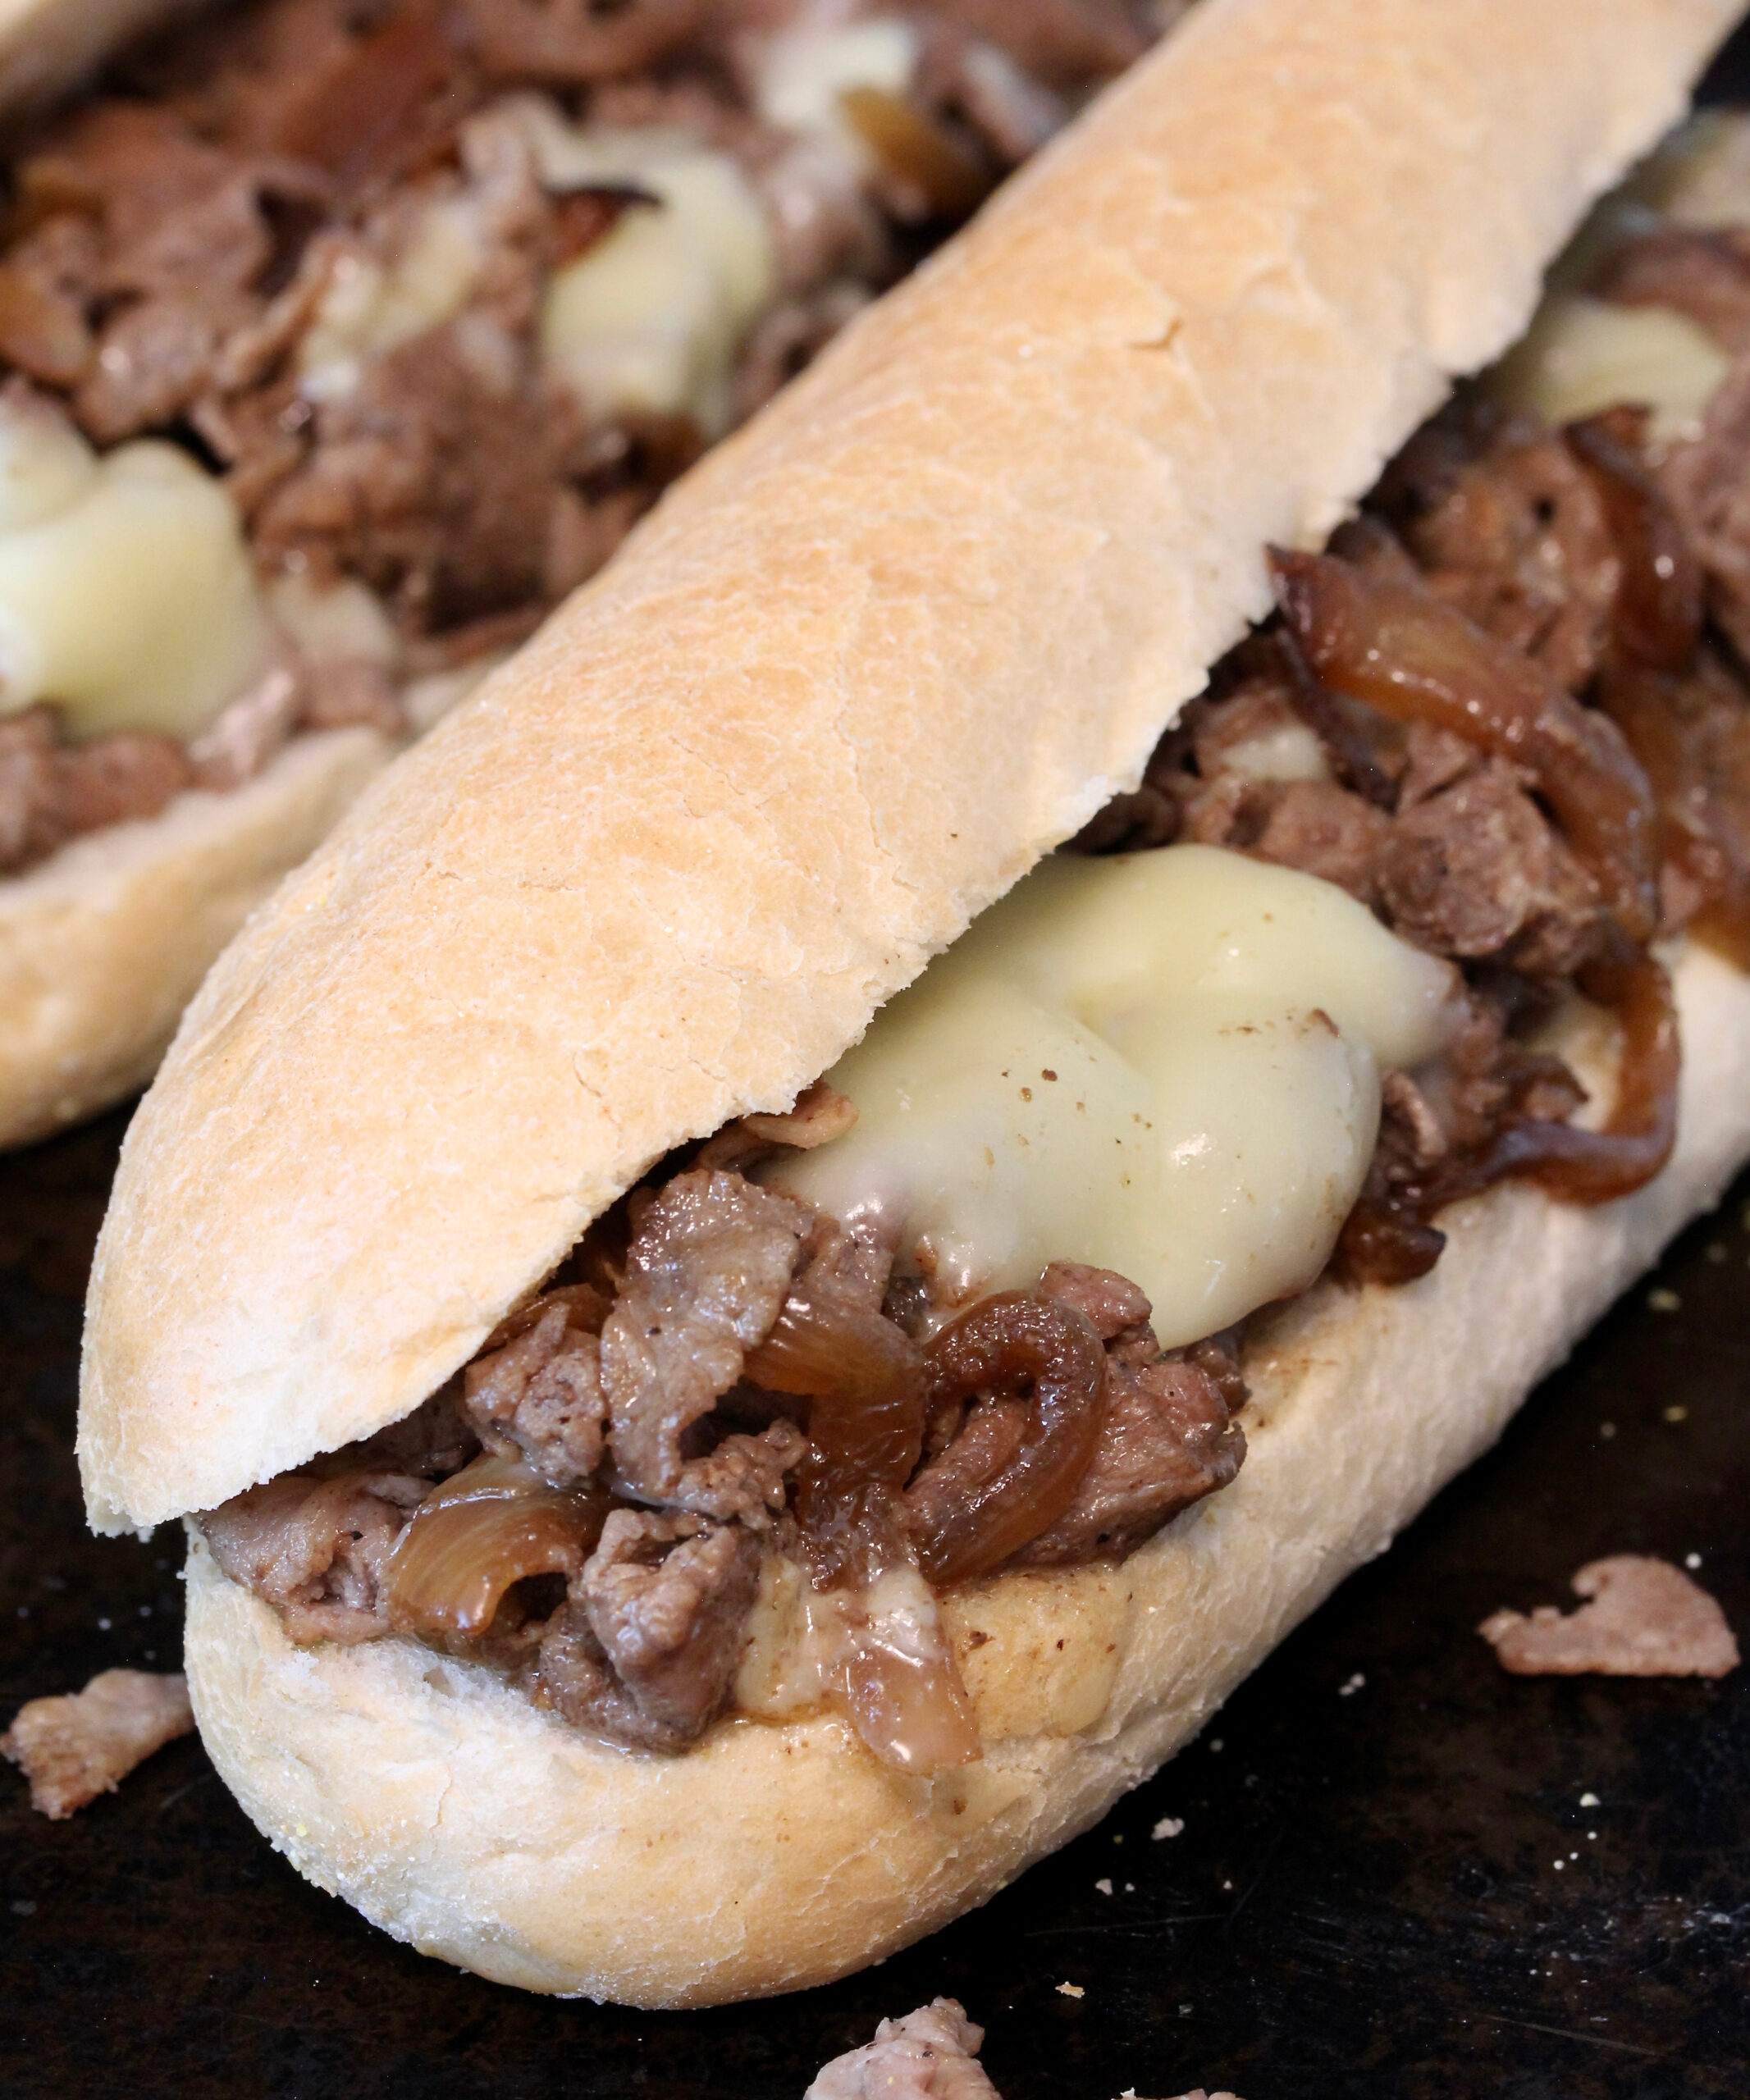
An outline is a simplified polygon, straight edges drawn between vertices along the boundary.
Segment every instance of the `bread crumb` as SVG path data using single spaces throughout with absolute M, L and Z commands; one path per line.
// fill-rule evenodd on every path
M 1684 1568 L 1693 1571 L 1698 1570 L 1702 1564 L 1702 1556 L 1698 1553 L 1692 1552 L 1684 1556 Z
M 1717 1603 L 1680 1570 L 1660 1559 L 1620 1554 L 1587 1564 L 1571 1578 L 1575 1594 L 1589 1600 L 1566 1617 L 1554 1606 L 1539 1606 L 1528 1616 L 1506 1609 L 1492 1615 L 1477 1629 L 1494 1647 L 1503 1666 L 1513 1673 L 1723 1677 L 1740 1661 L 1738 1645 Z
M 1679 1404 L 1674 1404 L 1661 1409 L 1662 1419 L 1670 1423 L 1679 1423 L 1688 1418 L 1688 1410 L 1686 1406 Z
M 1113 1883 L 1110 1879 L 1103 1877 L 1096 1881 L 1094 1884 L 1097 1891 L 1105 1896 L 1111 1897 L 1113 1892 Z
M 1156 1841 L 1177 1838 L 1186 1828 L 1183 1818 L 1163 1818 L 1154 1824 L 1151 1834 Z
M 1594 1792 L 1588 1791 L 1580 1796 L 1579 1805 L 1583 1807 L 1596 1807 L 1602 1805 L 1601 1800 Z
M 1359 1671 L 1353 1673 L 1349 1679 L 1337 1688 L 1337 1696 L 1349 1697 L 1366 1685 L 1365 1675 Z
M 1663 1313 L 1674 1313 L 1680 1310 L 1682 1302 L 1679 1294 L 1667 1288 L 1660 1287 L 1649 1290 L 1646 1302 L 1649 1309 Z
M 1075 1999 L 1082 1999 L 1085 1994 L 1084 1988 L 1067 1981 L 1060 1983 L 1056 1988 L 1058 1993 Z
M 185 1678 L 117 1669 L 98 1674 L 78 1694 L 32 1700 L 17 1712 L 10 1731 L 0 1739 L 0 1753 L 21 1768 L 30 1782 L 32 1806 L 53 1819 L 64 1819 L 117 1784 L 139 1764 L 167 1742 L 192 1731 L 194 1724 Z

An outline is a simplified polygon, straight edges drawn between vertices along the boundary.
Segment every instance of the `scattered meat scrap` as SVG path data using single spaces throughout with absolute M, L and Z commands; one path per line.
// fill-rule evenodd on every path
M 985 2030 L 970 2021 L 957 2001 L 939 1997 L 930 2005 L 898 2020 L 882 2020 L 873 2043 L 844 2054 L 823 2067 L 803 2100 L 1001 2100 L 984 2070 L 976 2061 Z M 1178 2100 L 1238 2100 L 1227 2090 L 1210 2093 L 1201 2087 L 1178 2096 Z M 1122 2100 L 1139 2100 L 1132 2088 Z
M 953 1999 L 938 1997 L 929 2006 L 897 2020 L 882 2020 L 873 2043 L 841 2056 L 824 2067 L 809 2089 L 803 2100 L 1001 2100 L 976 2059 L 985 2031 L 967 2019 L 962 2007 Z
M 53 1819 L 65 1819 L 117 1784 L 153 1751 L 194 1728 L 185 1677 L 114 1669 L 97 1675 L 79 1694 L 35 1699 L 20 1710 L 9 1732 L 0 1738 L 0 1753 L 21 1769 L 30 1783 L 33 1806 Z
M 1495 1613 L 1478 1628 L 1508 1671 L 1519 1674 L 1599 1674 L 1643 1677 L 1722 1677 L 1740 1663 L 1739 1646 L 1716 1601 L 1679 1569 L 1657 1558 L 1624 1554 L 1588 1564 L 1573 1577 L 1572 1587 L 1587 1602 L 1570 1616 L 1553 1606 L 1538 1606 L 1529 1616 L 1506 1609 Z

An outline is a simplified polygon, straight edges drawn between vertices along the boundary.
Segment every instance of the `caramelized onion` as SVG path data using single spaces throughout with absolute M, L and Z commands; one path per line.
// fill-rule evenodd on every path
M 846 1592 L 843 1696 L 859 1737 L 884 1761 L 916 1773 L 970 1762 L 981 1754 L 976 1721 L 906 1530 L 901 1493 L 921 1453 L 926 1376 L 923 1355 L 907 1336 L 823 1264 L 790 1299 L 766 1340 L 745 1359 L 745 1375 L 767 1390 L 809 1398 L 810 1450 L 798 1471 L 796 1511 L 815 1588 Z
M 957 219 L 970 215 L 993 187 L 992 174 L 978 156 L 930 116 L 902 96 L 870 84 L 842 89 L 838 99 L 845 119 L 890 178 L 917 194 L 930 214 Z
M 1611 641 L 1614 655 L 1624 664 L 1667 671 L 1680 670 L 1691 661 L 1699 639 L 1702 614 L 1703 576 L 1679 523 L 1633 446 L 1647 419 L 1644 409 L 1615 409 L 1570 426 L 1564 433 L 1568 445 L 1594 482 L 1621 563 L 1622 574 L 1612 609 Z
M 1428 1272 L 1438 1258 L 1445 1237 L 1428 1222 L 1446 1205 L 1510 1178 L 1530 1180 L 1557 1198 L 1591 1205 L 1630 1194 L 1661 1171 L 1675 1144 L 1680 1055 L 1675 1005 L 1668 975 L 1656 961 L 1618 934 L 1611 948 L 1580 972 L 1580 987 L 1589 997 L 1617 1012 L 1622 1033 L 1616 1102 L 1603 1128 L 1593 1131 L 1550 1118 L 1515 1115 L 1479 1150 L 1444 1163 L 1425 1182 L 1361 1198 L 1346 1221 L 1339 1243 L 1339 1260 L 1352 1281 L 1397 1285 Z M 1535 1077 L 1538 1060 L 1529 1060 L 1526 1076 Z
M 553 1491 L 522 1460 L 488 1455 L 477 1459 L 433 1491 L 401 1532 L 387 1560 L 386 1586 L 390 1623 L 394 1631 L 474 1638 L 486 1632 L 506 1591 L 516 1582 L 537 1575 L 575 1574 L 599 1533 L 605 1512 L 605 1498 Z
M 797 1509 L 818 1588 L 845 1581 L 867 1582 L 888 1566 L 908 1557 L 898 1524 L 898 1497 L 921 1453 L 925 1375 L 921 1354 L 902 1331 L 878 1312 L 834 1289 L 829 1276 L 793 1294 L 766 1340 L 745 1359 L 745 1376 L 767 1390 L 809 1398 L 810 1450 L 797 1473 Z
M 1287 624 L 1319 680 L 1399 719 L 1426 721 L 1528 768 L 1570 841 L 1598 882 L 1619 924 L 1633 940 L 1649 938 L 1657 924 L 1657 823 L 1651 786 L 1615 724 L 1553 684 L 1531 659 L 1487 634 L 1419 586 L 1400 578 L 1363 573 L 1336 558 L 1277 550 L 1271 553 L 1277 595 Z
M 862 1741 L 885 1762 L 918 1774 L 976 1761 L 982 1753 L 976 1719 L 938 1617 L 934 1599 L 923 1582 L 912 1576 L 921 1597 L 912 1609 L 907 1600 L 895 1609 L 883 1594 L 891 1585 L 884 1582 L 870 1599 L 870 1615 L 866 1623 L 848 1626 L 847 1696 L 853 1722 Z
M 1630 1194 L 1652 1179 L 1666 1163 L 1675 1143 L 1680 1053 L 1676 1008 L 1669 976 L 1655 958 L 1624 941 L 1580 973 L 1580 988 L 1588 997 L 1615 1011 L 1620 1024 L 1622 1041 L 1616 1102 L 1602 1130 L 1588 1131 L 1568 1123 L 1528 1118 L 1508 1123 L 1477 1162 L 1480 1187 L 1506 1176 L 1531 1179 L 1551 1194 L 1570 1201 L 1597 1204 Z
M 1599 680 L 1600 704 L 1620 727 L 1653 785 L 1663 821 L 1664 857 L 1680 873 L 1702 902 L 1691 922 L 1697 934 L 1720 948 L 1740 968 L 1750 971 L 1750 708 L 1743 709 L 1712 765 L 1697 750 L 1684 717 L 1685 696 L 1683 682 L 1649 670 L 1611 667 Z
M 958 1491 L 918 1545 L 924 1573 L 938 1585 L 962 1581 L 989 1571 L 1049 1527 L 1067 1508 L 1094 1454 L 1106 1411 L 1106 1358 L 1098 1335 L 1085 1317 L 1061 1300 L 1008 1292 L 984 1299 L 937 1335 L 927 1351 L 933 1403 L 939 1406 L 978 1395 L 1003 1395 L 1027 1400 L 1027 1415 L 1017 1449 L 992 1475 Z M 931 1478 L 931 1467 L 914 1484 L 914 1491 Z M 916 1519 L 922 1500 L 914 1493 L 911 1505 Z

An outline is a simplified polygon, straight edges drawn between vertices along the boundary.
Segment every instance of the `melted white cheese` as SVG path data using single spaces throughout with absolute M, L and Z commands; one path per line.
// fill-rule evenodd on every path
M 550 280 L 544 299 L 540 335 L 544 358 L 598 415 L 635 412 L 691 415 L 707 438 L 720 434 L 730 422 L 733 362 L 748 325 L 770 302 L 777 281 L 774 246 L 763 206 L 734 159 L 678 130 L 658 128 L 572 130 L 548 107 L 529 103 L 525 118 L 546 185 L 560 192 L 596 185 L 630 185 L 656 201 L 628 208 L 610 233 Z
M 126 445 L 98 460 L 69 426 L 0 404 L 0 714 L 46 700 L 60 704 L 70 733 L 80 738 L 126 727 L 185 736 L 203 726 L 257 673 L 266 657 L 269 631 L 231 499 L 220 484 L 174 445 L 148 441 Z
M 1696 112 L 1651 158 L 1629 187 L 1633 195 L 1680 225 L 1705 228 L 1750 226 L 1750 119 L 1741 111 L 1716 109 Z
M 267 596 L 274 617 L 306 658 L 316 664 L 359 661 L 379 664 L 391 670 L 398 665 L 401 652 L 400 641 L 382 600 L 365 584 L 354 578 L 318 582 L 305 573 L 289 573 L 275 580 Z
M 842 98 L 849 90 L 866 87 L 902 97 L 911 85 L 919 53 L 920 37 L 913 24 L 893 17 L 874 17 L 840 26 L 804 21 L 771 38 L 760 58 L 756 89 L 757 112 L 767 125 L 803 136 L 833 142 L 861 168 L 870 159 L 867 147 L 844 117 Z
M 875 1212 L 902 1222 L 901 1265 L 933 1272 L 953 1301 L 1030 1283 L 1050 1259 L 1073 1258 L 1117 1269 L 1149 1293 L 1163 1344 L 1189 1343 L 1310 1283 L 1323 1267 L 1369 1162 L 1378 1130 L 1380 1070 L 1417 1064 L 1440 1045 L 1454 979 L 1450 967 L 1400 943 L 1348 896 L 1326 882 L 1212 847 L 1187 846 L 1107 860 L 1062 858 L 1042 865 L 885 1009 L 827 1078 L 857 1105 L 858 1122 L 845 1136 L 768 1171 L 766 1177 L 848 1220 Z
M 461 313 L 473 290 L 487 258 L 487 237 L 477 199 L 466 195 L 436 200 L 421 212 L 401 252 L 387 261 L 350 253 L 337 258 L 299 350 L 299 390 L 310 400 L 344 400 L 356 390 L 365 363 Z
M 1653 409 L 1652 435 L 1662 442 L 1694 434 L 1730 363 L 1727 354 L 1698 325 L 1667 307 L 1624 307 L 1577 294 L 1556 292 L 1546 298 L 1527 335 L 1489 377 L 1489 390 L 1511 406 L 1529 409 L 1556 423 L 1578 419 L 1621 403 L 1645 404 Z

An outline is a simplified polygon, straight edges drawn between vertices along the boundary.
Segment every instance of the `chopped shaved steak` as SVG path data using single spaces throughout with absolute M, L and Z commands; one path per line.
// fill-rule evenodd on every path
M 1598 296 L 1617 304 L 1670 308 L 1687 316 L 1734 355 L 1750 349 L 1750 230 L 1670 226 L 1627 240 L 1610 256 L 1592 288 Z
M 1236 1474 L 1245 1455 L 1245 1439 L 1230 1416 L 1243 1406 L 1246 1392 L 1236 1362 L 1213 1340 L 1191 1352 L 1163 1353 L 1149 1326 L 1150 1303 L 1138 1286 L 1112 1271 L 1054 1262 L 1041 1276 L 1039 1290 L 1076 1305 L 1092 1320 L 1108 1352 L 1107 1408 L 1098 1444 L 1067 1510 L 1014 1557 L 1018 1565 L 1076 1564 L 1094 1558 L 1127 1554 L 1189 1506 L 1227 1484 Z
M 479 1357 L 466 1368 L 464 1408 L 488 1450 L 522 1453 L 551 1484 L 561 1487 L 586 1481 L 596 1471 L 603 1455 L 606 1404 L 600 1376 L 600 1340 L 584 1321 L 578 1319 L 574 1294 L 560 1293 L 543 1306 L 534 1325 L 491 1354 Z
M 290 1637 L 299 1643 L 328 1640 L 349 1644 L 376 1637 L 389 1630 L 384 1577 L 386 1559 L 410 1511 L 429 1493 L 428 1483 L 400 1473 L 350 1472 L 320 1481 L 297 1474 L 281 1476 L 199 1518 L 200 1527 L 223 1571 L 281 1609 Z
M 651 1719 L 685 1737 L 697 1736 L 723 1701 L 740 1653 L 742 1628 L 753 1601 L 761 1555 L 757 1538 L 738 1525 L 714 1525 L 703 1518 L 619 1510 L 608 1516 L 598 1546 L 583 1571 L 579 1587 L 592 1631 L 622 1683 Z
M 706 1457 L 688 1459 L 683 1453 L 683 1438 L 739 1377 L 746 1354 L 768 1335 L 806 1258 L 813 1217 L 806 1205 L 727 1173 L 697 1171 L 677 1176 L 651 1202 L 630 1250 L 625 1286 L 601 1333 L 601 1373 L 610 1408 L 610 1445 L 615 1468 L 632 1493 L 642 1499 L 762 1525 L 782 1501 L 784 1468 L 801 1454 L 784 1442 L 732 1436 Z
M 1745 468 L 1750 456 L 1750 354 L 1737 360 L 1710 404 L 1698 437 L 1672 447 L 1661 475 L 1662 486 L 1706 572 L 1708 608 L 1742 656 L 1750 651 L 1750 480 Z
M 1530 655 L 1570 691 L 1582 687 L 1597 665 L 1622 566 L 1596 486 L 1559 435 L 1529 417 L 1506 417 L 1486 406 L 1465 404 L 1436 417 L 1405 448 L 1381 483 L 1380 505 L 1437 593 L 1487 631 Z
M 155 815 L 194 778 L 190 761 L 180 744 L 168 737 L 144 732 L 117 731 L 70 746 L 62 742 L 55 710 L 39 705 L 0 719 L 0 875 L 16 872 L 79 834 L 124 819 Z
M 1571 1578 L 1575 1594 L 1591 1600 L 1565 1617 L 1556 1606 L 1537 1606 L 1529 1616 L 1506 1609 L 1493 1614 L 1478 1628 L 1508 1670 L 1516 1674 L 1598 1674 L 1643 1677 L 1692 1676 L 1720 1678 L 1739 1665 L 1739 1646 L 1716 1601 L 1679 1569 L 1655 1557 L 1621 1554 L 1589 1564 Z
M 33 1700 L 19 1710 L 8 1732 L 0 1738 L 0 1753 L 20 1767 L 30 1783 L 33 1806 L 53 1819 L 64 1819 L 118 1784 L 135 1767 L 165 1744 L 193 1730 L 194 1721 L 184 1676 L 114 1669 L 95 1676 L 79 1694 Z
M 956 2000 L 938 1997 L 929 2006 L 898 2020 L 883 2019 L 874 2041 L 825 2065 L 806 2091 L 803 2100 L 1000 2100 L 976 2058 L 985 2030 L 969 2020 Z

